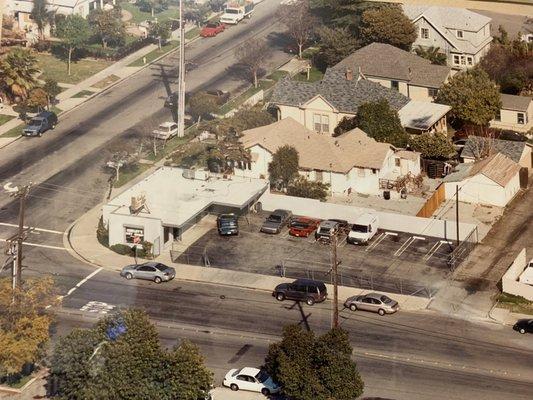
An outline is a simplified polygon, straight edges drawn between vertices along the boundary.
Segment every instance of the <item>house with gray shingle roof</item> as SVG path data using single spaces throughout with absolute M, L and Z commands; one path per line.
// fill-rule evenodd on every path
M 275 87 L 270 102 L 271 106 L 277 108 L 277 119 L 292 118 L 307 128 L 316 132 L 333 134 L 334 130 L 343 118 L 351 118 L 355 116 L 360 105 L 370 102 L 375 102 L 385 99 L 393 109 L 397 111 L 402 121 L 420 121 L 418 125 L 408 126 L 410 133 L 418 133 L 440 131 L 446 131 L 446 114 L 450 108 L 446 106 L 439 106 L 432 103 L 436 107 L 415 107 L 408 105 L 413 101 L 397 91 L 383 86 L 366 78 L 364 74 L 359 72 L 355 74 L 350 68 L 330 68 L 326 72 L 322 80 L 318 82 L 306 82 L 296 81 L 286 78 L 279 81 Z
M 495 118 L 490 122 L 490 126 L 495 128 L 511 130 L 524 133 L 527 132 L 533 128 L 533 98 L 526 96 L 520 96 L 505 94 L 500 94 L 502 106 Z
M 349 68 L 354 71 L 360 71 L 368 80 L 379 83 L 384 86 L 398 91 L 413 100 L 422 101 L 433 101 L 439 89 L 449 78 L 451 74 L 451 68 L 447 66 L 435 65 L 426 59 L 388 44 L 380 43 L 372 43 L 356 51 L 335 65 L 332 69 L 343 70 Z
M 492 40 L 490 29 L 491 18 L 462 8 L 421 5 L 403 5 L 403 11 L 415 25 L 419 36 L 414 43 L 413 48 L 420 46 L 424 48 L 437 47 L 447 56 L 447 64 L 455 69 L 465 69 L 475 66 L 488 51 Z
M 476 136 L 470 136 L 466 142 L 461 152 L 461 157 L 465 163 L 471 163 L 484 158 L 488 155 L 496 153 L 501 153 L 516 163 L 523 167 L 531 168 L 533 164 L 532 153 L 531 147 L 525 142 L 488 138 Z

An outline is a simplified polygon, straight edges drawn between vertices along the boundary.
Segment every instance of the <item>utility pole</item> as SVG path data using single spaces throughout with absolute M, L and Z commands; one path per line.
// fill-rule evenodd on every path
M 183 137 L 185 128 L 185 81 L 185 32 L 183 20 L 183 0 L 179 0 L 179 59 L 178 82 L 178 133 L 177 137 Z
M 5 0 L 0 0 L 0 48 L 1 50 L 2 31 L 3 21 L 3 17 L 5 6 Z
M 459 237 L 460 232 L 459 227 L 459 187 L 460 186 L 456 185 L 456 191 L 455 195 L 456 199 L 456 241 L 457 241 L 456 245 L 459 246 L 460 240 L 460 235 Z
M 331 237 L 331 244 L 332 256 L 331 254 L 332 262 L 332 277 L 334 290 L 333 295 L 333 316 L 332 327 L 336 329 L 339 325 L 339 320 L 338 297 L 338 267 L 339 263 L 337 259 L 337 244 L 338 232 L 335 232 Z

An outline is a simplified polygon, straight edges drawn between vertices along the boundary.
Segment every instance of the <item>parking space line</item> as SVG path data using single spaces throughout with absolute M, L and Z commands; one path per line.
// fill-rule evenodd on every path
M 337 247 L 340 248 L 345 247 L 347 243 L 347 237 L 345 237 L 340 241 L 342 242 L 338 243 Z
M 443 244 L 451 244 L 451 241 L 441 240 L 440 241 L 435 243 L 429 251 L 424 255 L 423 259 L 426 261 L 428 261 L 438 250 Z
M 417 236 L 412 236 L 406 240 L 402 245 L 394 254 L 395 257 L 399 257 L 409 246 L 417 240 L 427 240 L 423 237 Z
M 371 251 L 375 248 L 388 236 L 397 236 L 398 234 L 394 232 L 389 232 L 387 231 L 380 234 L 373 243 L 372 243 L 364 250 L 368 252 Z

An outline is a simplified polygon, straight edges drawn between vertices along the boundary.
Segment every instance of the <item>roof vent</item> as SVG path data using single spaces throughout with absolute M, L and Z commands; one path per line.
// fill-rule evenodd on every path
M 345 72 L 345 74 L 346 80 L 351 81 L 353 80 L 353 73 L 352 69 L 348 68 L 347 68 Z

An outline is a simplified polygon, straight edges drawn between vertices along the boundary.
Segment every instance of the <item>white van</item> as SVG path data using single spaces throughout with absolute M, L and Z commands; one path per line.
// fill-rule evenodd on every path
M 377 215 L 369 213 L 365 213 L 357 218 L 354 222 L 349 233 L 347 238 L 347 242 L 353 244 L 364 244 L 370 241 L 374 237 L 378 230 L 379 225 L 379 221 Z

